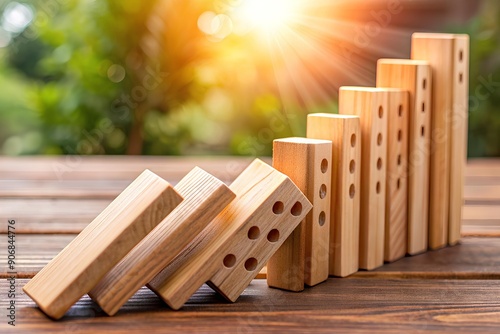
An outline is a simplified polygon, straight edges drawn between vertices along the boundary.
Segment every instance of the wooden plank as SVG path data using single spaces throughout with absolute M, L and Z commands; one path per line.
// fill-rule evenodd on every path
M 407 90 L 410 95 L 410 99 L 408 112 L 409 118 L 409 137 L 407 161 L 408 171 L 408 253 L 413 255 L 426 251 L 428 243 L 428 221 L 429 187 L 430 141 L 431 101 L 432 80 L 430 66 L 426 61 L 391 59 L 380 59 L 377 65 L 377 86 L 384 87 L 401 88 Z M 390 128 L 392 118 L 388 121 Z
M 25 233 L 79 233 L 102 211 L 110 204 L 111 199 L 101 199 L 97 200 L 87 199 L 33 199 L 29 198 L 9 199 L 0 198 L 0 221 L 6 221 L 10 219 L 16 219 L 16 233 L 20 234 Z M 7 229 L 6 224 L 0 224 L 0 233 L 6 233 Z
M 453 245 L 460 241 L 463 202 L 464 184 L 464 172 L 467 156 L 468 116 L 469 92 L 469 35 L 454 35 L 454 48 L 452 58 L 450 62 L 453 64 L 452 98 L 453 102 L 451 129 L 451 133 L 450 178 L 450 197 L 449 220 L 448 244 Z
M 264 281 L 254 281 L 236 304 L 222 302 L 214 292 L 206 286 L 202 287 L 179 312 L 170 311 L 149 289 L 143 288 L 125 305 L 117 317 L 108 317 L 87 297 L 82 298 L 67 314 L 63 321 L 55 322 L 45 317 L 28 297 L 21 292 L 16 296 L 16 328 L 8 326 L 5 320 L 0 323 L 0 331 L 6 332 L 22 331 L 32 333 L 42 333 L 68 331 L 75 333 L 122 333 L 136 331 L 156 333 L 203 332 L 231 333 L 240 332 L 286 332 L 303 333 L 305 328 L 322 333 L 329 333 L 333 329 L 340 331 L 399 333 L 423 330 L 438 332 L 452 331 L 458 333 L 497 333 L 500 322 L 500 282 L 496 280 L 401 280 L 387 279 L 371 280 L 355 278 L 330 279 L 325 283 L 311 289 L 307 289 L 299 295 L 276 289 L 269 289 Z M 0 294 L 5 297 L 9 288 L 7 280 L 0 282 Z M 4 319 L 8 300 L 3 297 L 0 301 L 1 314 Z M 24 285 L 27 281 L 19 279 L 16 284 Z
M 386 184 L 387 142 L 387 133 L 388 89 L 355 87 L 341 87 L 339 97 L 339 113 L 344 114 L 352 114 L 360 117 L 362 143 L 361 176 L 360 225 L 360 235 L 359 268 L 371 270 L 384 264 L 385 211 Z
M 39 272 L 23 289 L 39 306 L 47 315 L 55 319 L 61 318 L 68 309 L 86 293 L 140 241 L 180 203 L 182 199 L 169 183 L 148 170 L 145 170 L 66 247 Z
M 235 179 L 252 161 L 252 157 L 161 157 L 143 156 L 139 157 L 125 156 L 108 156 L 104 157 L 94 156 L 83 157 L 79 156 L 39 157 L 5 157 L 0 157 L 0 179 L 5 180 L 55 180 L 63 182 L 70 180 L 131 180 L 145 169 L 149 169 L 161 177 L 172 183 L 178 182 L 191 170 L 197 166 L 205 170 L 226 183 Z M 270 163 L 270 159 L 262 159 L 266 162 Z
M 54 235 L 26 234 L 22 235 L 16 234 L 16 267 L 17 277 L 24 278 L 31 278 L 44 267 L 65 247 L 76 237 L 76 234 L 62 234 Z M 7 251 L 0 254 L 0 278 L 8 277 L 7 256 Z M 0 247 L 7 250 L 7 236 L 4 234 L 0 234 Z
M 359 235 L 360 201 L 361 151 L 361 140 L 360 121 L 358 116 L 325 114 L 309 114 L 307 122 L 307 137 L 332 140 L 332 172 L 331 185 L 332 195 L 330 207 L 331 214 L 330 231 L 330 253 L 329 274 L 335 276 L 345 277 L 357 271 L 359 264 Z
M 219 291 L 227 298 L 234 301 L 245 288 L 274 252 L 286 239 L 310 209 L 311 205 L 288 177 L 257 159 L 231 184 L 231 189 L 237 196 L 185 250 L 168 266 L 157 275 L 148 285 L 158 295 L 172 308 L 179 309 L 204 282 L 211 280 L 215 281 L 214 277 L 230 278 L 235 273 L 239 275 L 231 283 L 231 291 L 227 291 L 224 285 L 218 284 Z M 243 272 L 238 272 L 239 267 Z
M 228 187 L 219 180 L 201 169 L 196 167 L 189 173 L 176 185 L 175 190 L 185 199 L 140 242 L 113 268 L 101 280 L 89 293 L 89 294 L 107 314 L 114 315 L 123 304 L 142 286 L 148 282 L 172 261 L 210 222 L 218 214 L 234 199 L 235 195 Z
M 448 242 L 450 183 L 451 125 L 453 105 L 453 87 L 454 77 L 453 66 L 454 44 L 454 35 L 448 34 L 434 34 L 414 33 L 412 39 L 412 59 L 428 61 L 433 70 L 433 82 L 432 87 L 433 95 L 431 130 L 431 150 L 429 212 L 429 248 L 436 249 L 446 246 Z
M 429 252 L 413 257 L 406 257 L 396 262 L 386 265 L 371 272 L 358 272 L 357 277 L 390 278 L 400 278 L 411 279 L 415 278 L 428 279 L 500 279 L 500 248 L 500 238 L 479 238 L 470 237 L 463 238 L 461 242 L 455 246 Z
M 268 284 L 273 287 L 294 291 L 300 291 L 304 289 L 304 283 L 310 286 L 318 284 L 327 279 L 329 275 L 330 207 L 331 190 L 332 142 L 325 140 L 298 138 L 286 138 L 273 141 L 273 167 L 288 176 L 291 180 L 308 199 L 313 204 L 313 208 L 304 220 L 292 233 L 269 260 L 267 265 L 268 279 Z M 289 271 L 289 275 L 282 274 Z

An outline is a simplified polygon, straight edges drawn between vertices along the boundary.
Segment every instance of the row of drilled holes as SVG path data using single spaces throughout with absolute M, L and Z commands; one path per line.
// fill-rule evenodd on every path
M 349 164 L 349 172 L 352 174 L 354 174 L 356 169 L 356 163 L 354 159 L 352 159 Z M 353 184 L 351 184 L 349 188 L 349 195 L 351 199 L 353 199 L 355 195 L 355 185 Z M 354 148 L 355 148 L 356 144 L 356 134 L 351 134 L 351 147 Z
M 459 53 L 459 62 L 461 63 L 463 62 L 463 58 L 464 54 L 463 55 L 463 50 L 460 50 Z M 463 73 L 461 72 L 459 72 L 459 83 L 463 83 Z
M 320 199 L 324 199 L 326 197 L 327 193 L 327 187 L 324 183 L 320 186 L 319 193 Z M 321 211 L 318 217 L 318 222 L 319 226 L 324 226 L 324 225 L 326 221 L 326 213 L 323 211 Z M 321 164 L 321 171 L 323 174 L 327 173 L 329 165 L 327 159 L 322 159 Z M 327 206 L 331 205 L 327 202 Z
M 380 133 L 378 133 L 377 138 L 377 145 L 380 146 L 382 145 L 383 139 L 382 134 Z M 378 170 L 381 170 L 383 166 L 383 162 L 381 158 L 378 158 L 377 160 L 377 164 L 376 166 Z M 381 106 L 379 106 L 378 115 L 381 120 L 383 116 L 383 107 Z M 376 185 L 376 193 L 379 194 L 381 190 L 381 186 L 380 182 L 377 182 Z
M 224 257 L 223 261 L 223 265 L 228 269 L 233 267 L 236 263 L 236 256 L 233 254 L 229 254 Z M 258 265 L 258 260 L 252 257 L 246 260 L 244 264 L 245 269 L 250 272 L 255 270 Z M 256 226 L 252 226 L 248 231 L 247 235 L 250 240 L 257 240 L 260 236 L 260 229 Z M 280 234 L 278 229 L 272 229 L 267 236 L 267 240 L 272 243 L 279 241 Z M 282 201 L 278 201 L 273 205 L 272 210 L 274 214 L 279 215 L 284 212 L 284 205 Z M 291 208 L 290 213 L 294 216 L 300 216 L 302 212 L 302 205 L 300 202 L 296 202 Z

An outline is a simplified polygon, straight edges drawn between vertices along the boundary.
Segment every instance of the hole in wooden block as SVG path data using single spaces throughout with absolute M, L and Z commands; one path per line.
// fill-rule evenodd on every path
M 403 111 L 403 106 L 401 105 L 399 105 L 398 112 L 398 116 L 401 117 L 402 117 Z
M 424 137 L 425 133 L 425 129 L 423 125 L 421 128 L 421 136 Z
M 463 73 L 459 73 L 459 82 L 462 83 L 463 81 Z
M 353 134 L 351 136 L 351 147 L 355 147 L 356 143 L 356 136 L 357 135 Z
M 279 232 L 277 229 L 273 229 L 268 233 L 267 238 L 269 242 L 275 242 L 279 240 L 280 233 Z
M 300 216 L 302 212 L 302 204 L 300 202 L 296 202 L 291 209 L 291 214 L 294 216 Z
M 327 159 L 323 159 L 321 163 L 321 169 L 322 173 L 326 173 L 328 169 L 328 161 Z
M 324 211 L 322 211 L 319 216 L 318 221 L 318 222 L 320 226 L 324 226 L 324 225 L 326 221 L 326 215 Z
M 327 192 L 327 188 L 325 184 L 323 184 L 320 186 L 319 195 L 321 199 L 324 199 L 326 196 Z
M 398 130 L 397 138 L 398 142 L 401 142 L 402 138 L 402 131 L 400 130 Z
M 421 111 L 424 112 L 425 112 L 425 102 L 422 102 Z
M 397 185 L 396 183 L 397 187 L 398 191 L 400 188 L 400 180 L 398 177 L 397 181 Z
M 425 91 L 427 84 L 427 79 L 424 78 L 422 83 L 422 87 Z
M 402 160 L 400 153 L 397 157 L 397 163 L 399 167 L 401 164 L 401 158 Z
M 283 213 L 284 209 L 284 204 L 280 201 L 279 201 L 274 204 L 272 209 L 275 214 L 279 214 Z
M 248 238 L 252 240 L 257 240 L 260 235 L 260 229 L 256 226 L 254 226 L 250 228 L 248 232 Z
M 256 260 L 255 258 L 250 258 L 245 261 L 245 265 L 244 265 L 246 270 L 249 271 L 254 271 L 256 268 L 258 264 L 257 258 Z
M 459 61 L 462 62 L 463 60 L 463 50 L 460 50 L 459 53 Z
M 379 194 L 380 194 L 381 188 L 380 182 L 377 182 L 376 185 L 376 193 Z
M 351 184 L 349 190 L 349 194 L 351 199 L 354 198 L 355 194 L 355 188 L 354 184 Z
M 223 263 L 226 268 L 231 268 L 235 265 L 236 261 L 236 259 L 235 255 L 231 254 L 227 254 L 223 260 Z
M 381 133 L 379 133 L 377 137 L 377 144 L 379 147 L 382 143 L 383 138 Z
M 383 107 L 381 106 L 379 106 L 378 114 L 379 118 L 382 118 L 383 116 Z
M 377 169 L 380 170 L 382 169 L 382 160 L 380 157 L 377 161 Z
M 353 174 L 355 171 L 355 161 L 353 160 L 350 161 L 349 169 L 351 174 Z

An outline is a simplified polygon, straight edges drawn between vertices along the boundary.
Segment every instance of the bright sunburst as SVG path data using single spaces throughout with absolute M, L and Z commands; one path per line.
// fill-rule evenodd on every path
M 294 13 L 297 9 L 295 0 L 246 0 L 236 9 L 236 14 L 243 23 L 254 29 L 257 29 L 266 33 L 273 33 L 288 24 L 292 18 Z

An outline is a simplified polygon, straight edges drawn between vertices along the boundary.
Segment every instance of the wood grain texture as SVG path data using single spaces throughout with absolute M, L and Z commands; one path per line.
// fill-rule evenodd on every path
M 377 86 L 400 88 L 409 91 L 408 126 L 408 152 L 406 161 L 408 172 L 408 231 L 407 252 L 412 255 L 418 254 L 427 250 L 428 244 L 429 171 L 430 162 L 431 114 L 432 70 L 428 62 L 416 60 L 390 59 L 380 59 L 377 66 Z M 392 120 L 389 119 L 389 127 Z
M 20 293 L 17 298 L 17 319 L 15 328 L 8 327 L 5 322 L 0 323 L 0 331 L 5 332 L 53 333 L 58 332 L 87 333 L 128 333 L 135 331 L 154 333 L 203 332 L 232 333 L 239 332 L 254 333 L 287 332 L 303 333 L 305 329 L 331 334 L 332 330 L 342 331 L 398 333 L 420 331 L 468 333 L 474 332 L 497 333 L 500 319 L 500 285 L 498 280 L 466 280 L 378 279 L 349 278 L 345 279 L 330 279 L 325 283 L 304 291 L 299 295 L 276 289 L 269 289 L 264 281 L 254 281 L 236 304 L 225 302 L 207 286 L 203 286 L 188 302 L 182 310 L 175 312 L 169 309 L 148 289 L 143 288 L 125 304 L 116 317 L 108 317 L 86 296 L 69 310 L 63 321 L 55 322 L 47 318 L 26 295 Z M 3 279 L 0 283 L 0 293 L 6 296 L 8 285 Z M 6 308 L 5 299 L 0 299 L 1 310 Z M 27 280 L 19 280 L 19 284 L 24 284 Z
M 23 289 L 39 306 L 46 314 L 53 318 L 58 319 L 80 298 L 86 293 L 143 238 L 166 216 L 182 201 L 182 197 L 174 190 L 170 184 L 150 171 L 146 170 L 129 186 L 68 245 L 35 276 Z
M 450 173 L 451 127 L 453 104 L 453 91 L 454 73 L 453 69 L 454 41 L 454 35 L 448 34 L 436 34 L 414 33 L 412 39 L 412 59 L 428 61 L 433 71 L 432 97 L 431 145 L 429 213 L 429 248 L 436 249 L 446 246 L 448 242 Z
M 107 314 L 112 315 L 142 286 L 148 282 L 174 259 L 208 224 L 235 196 L 229 188 L 219 180 L 201 169 L 196 167 L 181 180 L 175 187 L 176 191 L 182 196 L 184 200 L 117 264 L 113 269 L 109 271 L 97 285 L 91 290 L 89 294 Z
M 245 270 L 246 274 L 241 276 L 232 286 L 241 293 L 251 280 L 263 266 L 269 256 L 281 245 L 286 238 L 299 223 L 302 216 L 291 219 L 288 217 L 290 208 L 299 200 L 303 200 L 304 212 L 310 208 L 310 204 L 287 177 L 261 161 L 257 159 L 234 181 L 230 188 L 237 196 L 210 224 L 174 261 L 157 275 L 147 286 L 162 298 L 172 309 L 180 309 L 204 282 L 211 280 L 223 267 L 227 270 L 224 274 L 229 275 L 238 267 L 244 268 L 247 259 L 253 256 L 258 262 L 252 270 Z M 265 246 L 269 244 L 268 235 L 275 244 L 269 249 Z M 263 239 L 266 245 L 262 246 Z
M 390 89 L 354 87 L 341 87 L 339 97 L 339 113 L 344 114 L 352 114 L 360 117 L 361 133 L 361 183 L 360 190 L 361 194 L 360 207 L 360 236 L 359 267 L 363 269 L 372 270 L 384 264 L 385 214 L 387 147 L 388 93 Z
M 313 209 L 309 212 L 304 221 L 298 226 L 269 260 L 267 266 L 268 282 L 270 286 L 293 291 L 302 291 L 305 284 L 313 286 L 326 280 L 329 275 L 329 259 L 331 172 L 332 141 L 298 138 L 286 138 L 273 141 L 273 167 L 288 176 L 291 180 L 308 199 L 313 205 Z M 288 271 L 296 274 L 292 275 L 282 275 Z
M 450 160 L 450 196 L 449 219 L 448 244 L 453 245 L 459 241 L 461 236 L 461 229 L 464 188 L 464 172 L 467 156 L 468 116 L 469 92 L 469 35 L 454 35 L 454 48 L 452 57 L 450 61 L 453 65 L 452 98 L 453 105 L 450 128 L 451 151 Z
M 307 137 L 313 138 L 332 140 L 332 178 L 331 183 L 332 195 L 330 207 L 331 214 L 330 233 L 330 256 L 329 271 L 330 275 L 344 277 L 354 273 L 358 270 L 359 258 L 360 181 L 361 173 L 361 139 L 360 121 L 358 116 L 325 114 L 309 114 L 307 122 Z

